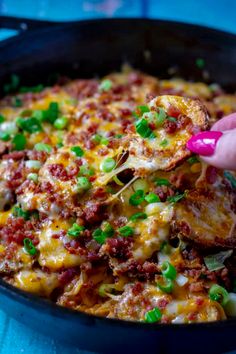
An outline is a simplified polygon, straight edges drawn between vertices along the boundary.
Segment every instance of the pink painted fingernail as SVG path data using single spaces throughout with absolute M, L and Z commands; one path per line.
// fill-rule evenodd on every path
M 191 151 L 197 154 L 204 156 L 209 156 L 213 155 L 216 147 L 217 142 L 222 135 L 223 133 L 219 131 L 204 131 L 206 132 L 201 132 L 196 135 L 191 137 L 187 143 L 187 148 Z

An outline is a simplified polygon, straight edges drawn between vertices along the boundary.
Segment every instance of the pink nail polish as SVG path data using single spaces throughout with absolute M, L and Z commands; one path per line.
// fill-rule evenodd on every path
M 219 131 L 204 131 L 206 132 L 201 132 L 196 135 L 191 137 L 187 143 L 187 148 L 191 151 L 197 154 L 204 156 L 209 156 L 213 155 L 216 147 L 217 142 L 222 135 L 223 133 Z

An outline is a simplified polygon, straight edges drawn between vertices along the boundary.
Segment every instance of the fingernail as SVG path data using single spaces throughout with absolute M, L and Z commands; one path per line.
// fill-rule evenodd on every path
M 219 131 L 204 131 L 206 132 L 201 132 L 196 135 L 191 137 L 187 143 L 187 148 L 191 151 L 197 154 L 204 156 L 209 156 L 213 155 L 216 147 L 216 145 L 219 139 L 222 135 L 223 133 Z

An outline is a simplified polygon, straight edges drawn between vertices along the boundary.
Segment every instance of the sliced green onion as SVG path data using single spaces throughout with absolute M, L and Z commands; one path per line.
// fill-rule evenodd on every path
M 146 311 L 145 318 L 145 322 L 149 323 L 153 323 L 158 322 L 161 320 L 162 316 L 162 314 L 160 310 L 158 309 L 160 308 L 155 307 L 155 308 L 147 312 Z
M 170 142 L 166 139 L 163 139 L 160 143 L 161 148 L 162 147 L 166 147 L 169 143 Z
M 197 58 L 195 62 L 197 67 L 200 69 L 203 69 L 205 65 L 205 60 L 202 58 Z
M 102 137 L 100 141 L 100 144 L 103 145 L 108 145 L 109 143 L 109 139 L 105 137 Z
M 227 178 L 231 185 L 231 187 L 235 189 L 236 187 L 236 179 L 230 172 L 226 171 L 224 171 L 224 176 Z
M 184 193 L 180 194 L 177 194 L 173 196 L 169 196 L 167 199 L 168 202 L 172 203 L 176 203 L 185 197 L 187 195 Z
M 136 131 L 141 137 L 145 138 L 149 138 L 153 133 L 152 129 L 150 128 L 146 119 L 141 119 L 136 123 L 135 128 L 136 126 Z
M 40 161 L 36 160 L 29 160 L 25 162 L 26 169 L 27 168 L 32 169 L 36 169 L 36 170 L 40 169 L 42 165 Z
M 140 204 L 144 201 L 145 197 L 145 194 L 143 190 L 137 190 L 129 199 L 129 204 L 135 206 L 139 205 Z
M 177 272 L 175 268 L 172 264 L 167 261 L 165 261 L 164 263 L 163 261 L 161 268 L 163 276 L 167 278 L 168 279 L 174 280 L 176 278 L 177 274 Z
M 42 131 L 42 127 L 40 122 L 34 117 L 26 118 L 18 117 L 16 120 L 16 124 L 24 131 L 31 133 L 33 133 L 37 132 Z
M 102 137 L 102 136 L 98 134 L 94 134 L 96 135 L 93 135 L 91 139 L 93 143 L 94 142 L 96 144 L 100 144 Z
M 155 184 L 158 186 L 164 186 L 162 185 L 169 186 L 170 186 L 170 183 L 167 179 L 163 178 L 159 178 L 155 180 Z
M 106 173 L 111 172 L 114 168 L 116 164 L 116 162 L 113 158 L 109 158 L 109 157 L 102 161 L 102 162 L 100 167 L 102 171 Z
M 99 286 L 98 292 L 99 296 L 103 297 L 107 297 L 107 294 L 112 292 L 112 291 L 114 288 L 114 284 L 103 284 Z
M 37 253 L 37 249 L 36 248 L 33 244 L 31 239 L 29 238 L 24 238 L 23 242 L 25 251 L 29 254 L 33 256 L 34 255 Z
M 123 137 L 125 135 L 121 134 L 117 134 L 113 137 L 119 139 Z
M 143 212 L 138 212 L 134 214 L 128 219 L 131 221 L 135 221 L 139 219 L 145 219 L 147 218 L 147 214 Z
M 161 281 L 157 283 L 157 287 L 162 291 L 166 293 L 172 293 L 174 286 L 173 280 L 169 279 L 170 278 L 163 277 L 162 281 Z
M 192 156 L 186 160 L 189 162 L 187 163 L 191 164 L 191 165 L 199 162 L 199 160 L 197 156 Z
M 163 108 L 159 107 L 158 106 L 158 110 L 156 120 L 156 124 L 160 126 L 161 125 L 163 124 L 167 116 Z
M 17 134 L 18 130 L 18 127 L 17 127 L 15 122 L 3 122 L 0 127 L 2 132 L 9 133 L 7 134 L 12 135 Z
M 77 224 L 75 222 L 72 226 L 67 232 L 68 235 L 73 237 L 77 237 L 81 235 L 81 234 L 85 229 L 85 227 Z
M 25 147 L 27 142 L 25 136 L 22 134 L 16 134 L 13 139 L 12 141 L 13 147 L 13 149 L 19 151 L 24 150 Z
M 38 174 L 36 173 L 30 173 L 27 175 L 27 179 L 30 180 L 31 180 L 36 183 L 38 180 Z
M 11 76 L 10 82 L 4 85 L 3 88 L 5 94 L 9 94 L 11 92 L 16 91 L 19 85 L 20 81 L 19 76 L 14 74 L 12 75 Z
M 227 316 L 234 317 L 236 316 L 236 294 L 234 293 L 229 293 L 228 296 L 228 300 L 224 308 L 224 310 L 227 315 Z
M 82 190 L 84 191 L 90 189 L 91 185 L 91 184 L 87 177 L 78 177 L 77 180 L 77 186 L 80 192 Z
M 132 113 L 135 118 L 138 119 L 145 113 L 150 112 L 150 110 L 148 106 L 144 105 L 139 105 L 141 106 L 137 106 L 134 112 Z
M 172 122 L 177 122 L 177 119 L 173 117 L 169 116 L 168 118 L 167 116 L 167 120 L 168 120 Z
M 149 188 L 148 182 L 146 180 L 142 179 L 137 179 L 133 184 L 133 188 L 136 192 L 138 190 L 142 190 L 146 193 L 148 192 Z
M 120 180 L 117 176 L 116 174 L 113 178 L 113 180 L 116 184 L 120 186 L 124 186 L 124 183 L 121 181 Z
M 43 143 L 37 143 L 34 147 L 35 150 L 38 151 L 44 151 L 48 153 L 50 153 L 52 151 L 52 147 L 50 145 Z
M 35 93 L 39 93 L 44 89 L 44 85 L 40 84 L 39 85 L 33 86 L 32 87 L 24 86 L 20 87 L 19 90 L 20 93 L 26 93 L 30 92 Z
M 171 247 L 167 241 L 163 241 L 160 247 L 160 251 L 165 254 L 166 254 L 166 255 L 170 253 L 171 249 Z
M 224 262 L 224 261 L 232 255 L 233 251 L 234 250 L 225 250 L 227 251 L 222 251 L 216 254 L 214 254 L 204 257 L 204 260 L 205 264 L 210 271 L 215 271 L 221 269 L 225 267 Z
M 18 97 L 13 97 L 12 100 L 12 106 L 15 107 L 22 107 L 23 103 L 21 99 Z
M 102 231 L 102 230 L 98 228 L 98 229 L 95 230 L 92 234 L 93 237 L 96 242 L 100 244 L 104 244 L 106 240 L 106 236 L 105 235 Z
M 153 203 L 160 202 L 160 200 L 159 195 L 158 197 L 155 193 L 151 192 L 149 194 L 145 196 L 145 201 L 148 203 Z
M 66 127 L 68 124 L 68 118 L 63 116 L 64 117 L 60 117 L 55 120 L 53 124 L 55 128 L 61 130 L 65 128 L 66 128 Z
M 93 168 L 89 168 L 87 165 L 82 165 L 81 167 L 80 165 L 79 175 L 82 176 L 80 175 L 85 176 L 92 176 L 96 173 L 95 172 Z
M 99 86 L 99 90 L 102 91 L 109 91 L 112 87 L 112 81 L 108 79 L 104 79 L 106 80 L 103 80 Z
M 0 114 L 0 124 L 4 122 L 5 120 L 4 116 Z
M 13 209 L 13 216 L 18 217 L 24 218 L 25 220 L 29 220 L 30 216 L 30 212 L 29 211 L 25 211 L 19 207 L 15 206 Z
M 112 237 L 113 236 L 115 231 L 114 230 L 114 229 L 109 222 L 103 222 L 101 228 L 102 231 L 106 238 Z
M 10 139 L 10 134 L 6 133 L 7 132 L 0 131 L 0 140 L 5 141 L 9 141 Z
M 215 285 L 212 285 L 209 291 L 209 296 L 212 301 L 216 301 L 220 303 L 223 307 L 224 306 L 227 304 L 229 297 L 229 295 L 226 289 L 223 287 L 217 284 L 213 284 Z
M 126 237 L 132 236 L 134 233 L 134 228 L 133 228 L 129 226 L 124 226 L 120 228 L 119 227 L 118 231 L 121 236 Z
M 76 156 L 81 157 L 84 155 L 84 151 L 81 147 L 77 146 L 73 146 L 71 149 L 71 151 L 75 153 Z

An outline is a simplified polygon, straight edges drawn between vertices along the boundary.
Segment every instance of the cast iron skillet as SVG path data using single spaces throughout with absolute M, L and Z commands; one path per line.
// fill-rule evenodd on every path
M 188 79 L 216 81 L 231 91 L 236 89 L 236 36 L 231 34 L 203 27 L 174 22 L 138 19 L 125 19 L 97 20 L 60 24 L 40 22 L 2 17 L 0 21 L 0 27 L 5 27 L 23 30 L 30 29 L 17 37 L 0 43 L 0 84 L 6 83 L 13 72 L 21 76 L 23 85 L 30 85 L 47 82 L 49 75 L 57 73 L 66 74 L 72 77 L 91 77 L 108 73 L 113 70 L 118 70 L 123 62 L 127 62 L 136 68 L 161 77 L 167 77 L 170 70 Z M 178 325 L 160 325 L 128 322 L 97 317 L 59 307 L 52 303 L 14 288 L 0 280 L 0 305 L 7 313 L 23 323 L 54 338 L 59 339 L 83 349 L 105 353 L 203 353 L 212 354 L 222 353 L 236 348 L 236 319 L 213 323 Z M 203 58 L 206 62 L 206 74 L 196 67 L 195 62 L 196 58 Z

